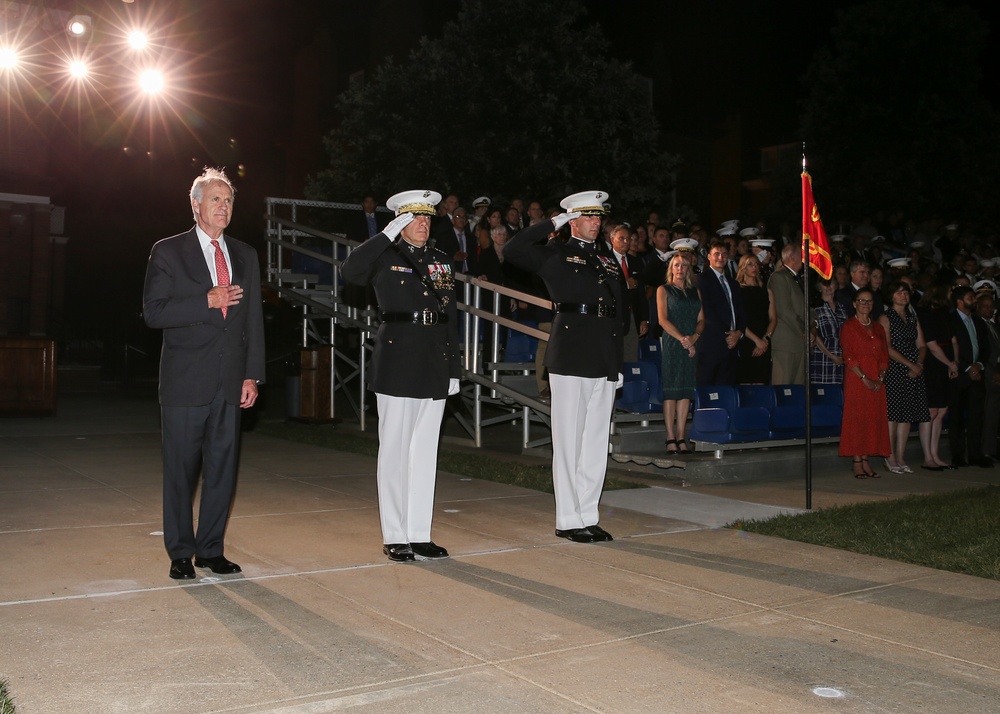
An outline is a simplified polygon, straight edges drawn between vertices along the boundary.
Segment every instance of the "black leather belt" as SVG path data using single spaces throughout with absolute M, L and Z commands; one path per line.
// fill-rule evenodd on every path
M 614 305 L 599 304 L 595 305 L 575 303 L 562 303 L 556 303 L 556 313 L 575 313 L 600 317 L 613 317 L 617 314 Z
M 448 322 L 448 314 L 429 309 L 425 309 L 420 311 L 406 312 L 397 312 L 381 313 L 381 322 L 396 322 L 413 323 L 428 326 L 440 324 L 444 324 Z

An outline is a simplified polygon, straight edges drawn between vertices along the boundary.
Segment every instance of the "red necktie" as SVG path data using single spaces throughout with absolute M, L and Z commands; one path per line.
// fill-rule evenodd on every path
M 628 280 L 630 276 L 627 266 L 627 262 L 625 257 L 623 254 L 621 261 L 622 269 L 625 279 Z
M 211 240 L 211 244 L 215 250 L 215 263 L 217 275 L 217 285 L 224 287 L 230 285 L 230 277 L 228 267 L 223 253 L 217 240 Z M 224 319 L 226 317 L 228 309 L 226 306 L 221 308 Z

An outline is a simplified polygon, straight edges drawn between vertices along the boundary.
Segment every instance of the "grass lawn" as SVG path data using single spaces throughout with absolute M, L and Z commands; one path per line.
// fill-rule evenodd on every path
M 851 551 L 934 568 L 1000 580 L 1000 486 L 989 486 L 931 495 L 914 495 L 896 500 L 839 506 L 799 515 L 783 515 L 765 520 L 738 521 L 727 525 L 731 528 Z
M 0 714 L 15 714 L 15 708 L 10 696 L 7 680 L 0 680 Z
M 443 446 L 439 449 L 438 470 L 484 480 L 519 486 L 547 493 L 553 492 L 550 464 L 539 465 L 525 464 L 513 458 L 506 459 L 494 452 L 475 453 L 453 450 Z M 262 422 L 255 426 L 254 433 L 356 454 L 375 456 L 379 447 L 376 435 L 352 430 L 338 430 L 326 425 L 315 425 L 292 422 Z M 607 477 L 604 490 L 614 490 L 636 488 L 647 488 L 645 484 Z

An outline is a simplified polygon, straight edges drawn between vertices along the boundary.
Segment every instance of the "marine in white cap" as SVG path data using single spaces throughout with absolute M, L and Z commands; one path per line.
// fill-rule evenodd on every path
M 341 266 L 342 274 L 349 283 L 374 286 L 381 318 L 368 373 L 369 386 L 377 395 L 379 443 L 377 472 L 380 518 L 385 554 L 394 561 L 447 557 L 448 551 L 432 542 L 431 533 L 439 433 L 447 396 L 458 392 L 461 372 L 451 256 L 428 246 L 431 221 L 442 195 L 430 190 L 415 190 L 395 194 L 385 203 L 397 216 L 379 234 L 357 247 Z
M 545 359 L 551 391 L 551 418 L 553 457 L 553 480 L 556 504 L 556 535 L 579 543 L 612 540 L 612 536 L 599 526 L 600 515 L 598 508 L 606 472 L 610 425 L 615 392 L 622 377 L 623 343 L 622 306 L 624 277 L 615 260 L 597 250 L 596 244 L 609 195 L 602 191 L 585 191 L 568 196 L 559 203 L 566 212 L 524 229 L 508 242 L 503 253 L 514 264 L 543 278 L 556 309 Z M 550 238 L 551 234 L 568 224 L 572 235 L 566 243 Z

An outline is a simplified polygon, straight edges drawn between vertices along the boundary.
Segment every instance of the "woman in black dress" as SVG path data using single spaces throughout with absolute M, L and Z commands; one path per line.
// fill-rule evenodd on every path
M 762 282 L 760 260 L 751 252 L 741 258 L 738 265 L 736 280 L 740 285 L 747 319 L 745 334 L 738 344 L 737 381 L 740 384 L 766 384 L 770 383 L 771 363 L 768 339 L 775 329 L 777 320 L 774 305 L 770 302 L 769 292 Z
M 950 328 L 949 315 L 948 286 L 936 283 L 925 292 L 919 304 L 918 317 L 929 354 L 925 363 L 925 378 L 928 405 L 931 418 L 929 440 L 930 461 L 925 462 L 923 468 L 933 470 L 952 467 L 941 459 L 939 453 L 939 444 L 945 416 L 948 410 L 948 393 L 958 376 L 958 367 L 955 359 L 958 349 L 956 340 Z

